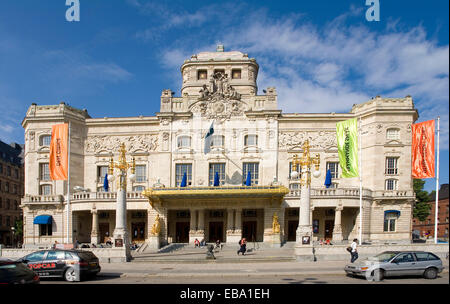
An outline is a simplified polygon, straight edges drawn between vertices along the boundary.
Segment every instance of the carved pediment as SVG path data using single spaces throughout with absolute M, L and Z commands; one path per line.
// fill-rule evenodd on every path
M 279 149 L 295 150 L 299 148 L 301 149 L 302 144 L 308 139 L 311 149 L 330 150 L 337 149 L 336 131 L 325 131 L 303 130 L 301 131 L 287 131 L 279 133 Z

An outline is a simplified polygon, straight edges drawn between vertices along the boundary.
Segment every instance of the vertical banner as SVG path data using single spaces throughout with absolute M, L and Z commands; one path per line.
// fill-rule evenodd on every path
M 353 118 L 345 121 L 339 122 L 336 125 L 337 140 L 339 160 L 340 165 L 342 169 L 342 178 L 348 178 L 355 177 L 359 176 L 358 161 L 358 136 L 357 119 Z
M 432 120 L 412 125 L 412 178 L 431 178 L 435 177 L 435 143 L 434 139 L 435 127 L 435 120 Z
M 50 159 L 49 166 L 50 176 L 52 180 L 68 180 L 68 124 L 59 124 L 52 126 L 52 132 L 50 148 Z

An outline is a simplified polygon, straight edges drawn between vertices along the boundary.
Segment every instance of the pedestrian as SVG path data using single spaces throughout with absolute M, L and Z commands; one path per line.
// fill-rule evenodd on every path
M 357 244 L 358 240 L 355 238 L 351 244 L 351 253 L 350 251 L 351 255 L 351 263 L 353 263 L 358 259 Z
M 237 252 L 238 256 L 241 251 L 242 255 L 245 255 L 246 249 L 246 238 L 242 238 L 239 242 L 240 248 Z
M 200 247 L 200 243 L 198 239 L 196 238 L 194 242 L 194 247 L 197 248 L 195 247 Z
M 56 249 L 58 242 L 55 240 L 54 244 L 52 245 L 52 249 Z

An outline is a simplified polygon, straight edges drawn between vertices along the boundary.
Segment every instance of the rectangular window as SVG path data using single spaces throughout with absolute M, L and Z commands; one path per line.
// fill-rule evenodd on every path
M 245 186 L 248 173 L 250 170 L 251 180 L 251 185 L 258 185 L 259 173 L 259 163 L 243 163 L 243 186 L 244 184 Z
M 211 142 L 210 146 L 213 147 L 223 147 L 224 145 L 224 136 L 220 135 L 213 135 L 211 138 Z
M 136 177 L 136 182 L 145 182 L 146 180 L 146 165 L 136 165 L 136 171 L 135 169 Z
M 11 176 L 11 168 L 9 165 L 7 168 L 7 176 Z
M 52 193 L 52 186 L 50 185 L 41 185 L 40 188 L 40 195 L 51 195 Z
M 40 236 L 51 236 L 52 234 L 52 224 L 40 224 L 39 226 L 40 232 Z
M 398 190 L 398 184 L 397 180 L 392 179 L 388 179 L 387 181 L 386 179 L 386 184 L 385 189 L 388 190 Z
M 214 184 L 215 173 L 217 172 L 219 177 L 219 183 L 220 185 L 224 185 L 225 181 L 225 163 L 210 163 L 209 166 L 209 186 L 213 186 Z
M 0 164 L 0 174 L 3 174 L 3 164 Z
M 327 162 L 326 167 L 327 172 L 329 169 L 331 173 L 331 178 L 338 178 L 339 170 L 339 162 Z
M 258 144 L 258 136 L 256 135 L 246 135 L 244 139 L 244 145 L 247 146 L 257 146 Z
M 384 232 L 395 232 L 396 222 L 396 221 L 398 217 L 396 214 L 389 213 L 385 215 L 384 220 Z
M 11 220 L 10 216 L 6 216 L 6 226 L 9 227 L 11 226 Z
M 176 164 L 176 180 L 175 180 L 177 188 L 179 186 L 180 186 L 185 172 L 186 172 L 187 180 L 187 186 L 191 185 L 192 183 L 192 164 Z
M 232 79 L 241 79 L 241 70 L 239 69 L 233 69 L 232 72 Z
M 40 145 L 43 146 L 49 146 L 51 142 L 51 135 L 44 135 L 40 137 L 40 142 L 41 140 Z
M 14 176 L 16 179 L 19 179 L 19 170 L 17 169 L 15 169 L 14 172 L 15 173 Z
M 397 168 L 398 162 L 398 158 L 396 157 L 386 157 L 386 165 L 385 174 L 394 175 L 398 174 L 398 166 Z
M 293 163 L 291 161 L 289 164 L 289 179 L 292 179 L 291 174 L 294 170 L 295 171 L 298 173 L 298 178 L 297 176 L 296 181 L 297 179 L 301 179 L 301 168 L 300 164 L 297 164 L 294 169 L 293 167 Z
M 191 145 L 191 138 L 188 136 L 182 136 L 178 138 L 177 143 L 178 148 L 189 148 Z
M 49 181 L 50 179 L 49 167 L 49 163 L 41 163 L 40 166 L 40 179 L 44 181 Z
M 98 183 L 103 183 L 105 177 L 108 172 L 108 170 L 109 166 L 99 166 L 98 165 L 97 170 Z
M 400 133 L 398 129 L 388 129 L 386 132 L 386 139 L 389 140 L 396 140 L 400 139 Z
M 9 193 L 10 188 L 9 187 L 9 182 L 6 182 L 5 185 L 5 192 L 8 193 Z
M 205 70 L 199 70 L 198 73 L 198 80 L 206 80 L 207 78 L 207 71 Z

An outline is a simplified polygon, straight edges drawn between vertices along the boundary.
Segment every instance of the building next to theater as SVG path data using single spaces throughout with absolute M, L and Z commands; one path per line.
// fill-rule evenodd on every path
M 329 239 L 335 242 L 347 241 L 359 236 L 360 229 L 364 241 L 383 242 L 387 240 L 409 242 L 411 238 L 412 208 L 415 199 L 411 176 L 411 125 L 419 117 L 411 98 L 375 98 L 355 105 L 346 113 L 297 113 L 285 113 L 278 107 L 277 92 L 274 87 L 265 88 L 264 95 L 257 95 L 257 79 L 259 66 L 255 59 L 239 51 L 225 51 L 220 45 L 215 52 L 201 52 L 184 61 L 181 67 L 181 97 L 176 97 L 170 89 L 163 90 L 160 99 L 160 111 L 153 116 L 91 118 L 87 111 L 74 108 L 62 102 L 56 105 L 30 105 L 22 124 L 25 131 L 25 195 L 21 204 L 24 216 L 24 244 L 30 247 L 68 240 L 84 243 L 101 243 L 115 231 L 116 218 L 117 179 L 110 183 L 109 191 L 105 192 L 103 185 L 112 158 L 117 161 L 121 144 L 125 146 L 127 161 L 135 160 L 135 180 L 127 183 L 126 225 L 132 242 L 148 242 L 156 236 L 161 245 L 176 242 L 192 242 L 196 239 L 237 243 L 242 236 L 251 241 L 274 243 L 296 241 L 296 230 L 299 223 L 300 189 L 301 172 L 297 178 L 291 177 L 295 156 L 303 153 L 304 145 L 307 140 L 312 156 L 319 155 L 321 177 L 311 177 L 310 223 L 313 229 L 313 239 Z M 341 178 L 336 137 L 336 123 L 351 118 L 361 119 L 362 174 L 362 214 L 360 208 L 359 178 Z M 67 181 L 51 181 L 49 174 L 49 141 L 52 125 L 70 122 L 70 204 L 67 204 Z M 327 169 L 332 173 L 332 186 L 326 189 L 324 182 Z M 220 182 L 219 186 L 213 187 L 216 171 Z M 205 139 L 213 122 L 214 134 Z M 187 187 L 179 187 L 185 174 Z M 245 186 L 249 173 L 252 186 Z
M 7 246 L 14 246 L 21 243 L 21 237 L 19 229 L 20 224 L 18 224 L 22 218 L 22 210 L 19 208 L 21 199 L 24 193 L 24 177 L 23 154 L 24 146 L 16 143 L 7 144 L 0 140 L 0 245 Z

